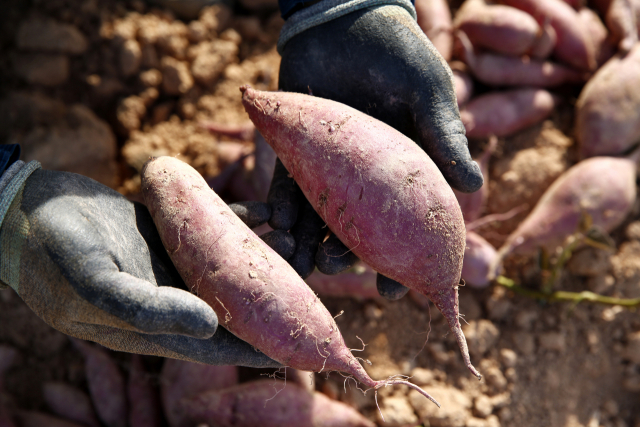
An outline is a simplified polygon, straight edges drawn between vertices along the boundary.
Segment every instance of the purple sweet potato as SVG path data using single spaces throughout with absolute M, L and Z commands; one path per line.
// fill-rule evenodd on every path
M 459 203 L 465 222 L 469 222 L 477 220 L 481 215 L 485 207 L 488 197 L 489 192 L 488 188 L 489 176 L 489 160 L 497 145 L 497 139 L 495 135 L 489 136 L 489 141 L 483 152 L 482 156 L 476 160 L 479 166 L 485 180 L 483 185 L 480 189 L 473 193 L 464 193 L 454 190 L 454 193 Z
M 470 69 L 472 73 L 479 81 L 492 86 L 520 86 L 553 87 L 568 83 L 575 83 L 584 81 L 584 74 L 569 67 L 549 61 L 545 61 L 520 57 L 502 55 L 487 52 L 479 53 L 474 52 L 470 42 L 464 32 L 458 31 L 456 35 L 461 47 L 461 56 Z
M 180 405 L 188 421 L 184 426 L 193 426 L 201 423 L 223 427 L 278 427 L 285 426 L 308 427 L 373 427 L 375 424 L 368 420 L 351 407 L 343 403 L 333 400 L 318 392 L 310 392 L 295 384 L 271 380 L 260 380 L 242 384 L 222 390 L 213 390 L 191 398 L 181 400 Z
M 376 389 L 385 385 L 404 384 L 416 389 L 435 402 L 433 398 L 413 384 L 399 380 L 373 381 L 348 349 L 333 317 L 291 266 L 248 228 L 210 188 L 196 170 L 185 163 L 172 157 L 161 157 L 147 162 L 142 171 L 142 191 L 146 204 L 158 230 L 164 246 L 189 289 L 213 307 L 218 315 L 220 323 L 229 331 L 283 365 L 306 371 L 341 371 L 353 376 L 367 387 Z
M 455 195 L 434 163 L 413 141 L 394 129 L 363 113 L 339 103 L 306 95 L 281 92 L 259 92 L 245 85 L 242 89 L 244 106 L 249 116 L 296 181 L 307 199 L 335 235 L 364 262 L 383 275 L 427 295 L 446 317 L 460 347 L 465 364 L 476 376 L 481 377 L 470 362 L 465 338 L 461 330 L 458 315 L 458 288 L 464 252 L 464 221 Z
M 123 375 L 106 350 L 102 348 L 77 339 L 70 339 L 74 345 L 83 355 L 85 359 L 85 370 L 89 391 L 97 413 L 101 421 L 109 427 L 127 427 L 127 414 L 126 383 Z
M 638 43 L 638 33 L 640 29 L 640 2 L 636 0 L 612 0 L 607 10 L 606 17 L 606 21 L 613 40 L 618 43 L 619 48 L 621 52 L 625 53 L 632 49 L 634 45 Z
M 363 272 L 349 271 L 336 275 L 327 275 L 316 271 L 309 276 L 305 281 L 314 292 L 321 296 L 338 297 L 350 297 L 362 299 L 381 299 L 376 284 L 376 273 L 370 267 L 366 266 Z
M 164 411 L 170 426 L 176 427 L 183 422 L 178 407 L 178 403 L 182 398 L 189 397 L 211 390 L 220 390 L 235 385 L 238 381 L 238 369 L 234 366 L 214 366 L 173 359 L 165 359 L 162 369 L 161 378 L 161 394 Z
M 488 286 L 490 282 L 490 278 L 496 275 L 490 273 L 490 269 L 495 264 L 495 260 L 497 256 L 497 252 L 495 248 L 481 236 L 473 231 L 468 230 L 466 234 L 466 246 L 462 271 L 462 277 L 469 286 L 476 288 L 482 288 Z
M 591 9 L 587 8 L 583 8 L 578 11 L 578 16 L 587 31 L 590 40 L 593 45 L 597 64 L 600 66 L 613 56 L 615 52 L 615 48 L 609 37 L 607 29 L 597 14 Z
M 96 427 L 100 426 L 99 422 L 89 396 L 83 391 L 71 385 L 60 382 L 48 382 L 43 385 L 43 396 L 45 401 L 52 412 L 61 417 L 87 426 Z
M 576 122 L 575 133 L 581 156 L 586 157 L 621 154 L 639 141 L 640 133 L 640 42 L 625 56 L 618 55 L 607 61 L 588 82 L 583 89 L 576 105 Z
M 152 384 L 148 375 L 145 371 L 142 359 L 139 355 L 134 354 L 131 358 L 131 362 L 127 386 L 127 393 L 129 404 L 129 425 L 139 427 L 159 427 L 161 424 L 160 407 L 160 400 L 158 395 Z
M 415 3 L 418 24 L 438 51 L 446 61 L 450 60 L 452 55 L 453 39 L 451 14 L 447 0 L 416 0 Z
M 528 53 L 534 45 L 541 31 L 540 26 L 532 16 L 525 12 L 510 6 L 502 5 L 488 5 L 482 0 L 466 0 L 455 16 L 454 23 L 454 28 L 465 32 L 469 38 L 474 47 L 485 48 L 502 54 L 519 56 Z
M 557 36 L 555 30 L 547 21 L 540 26 L 541 30 L 535 42 L 528 53 L 532 58 L 539 59 L 545 59 L 550 56 L 554 49 L 557 42 Z
M 468 72 L 468 69 L 465 64 L 459 61 L 454 61 L 449 64 L 452 71 L 455 90 L 457 100 L 458 108 L 462 108 L 471 98 L 473 94 L 473 81 Z
M 636 158 L 594 157 L 580 162 L 569 169 L 563 174 L 549 187 L 530 214 L 524 219 L 499 250 L 496 265 L 508 254 L 515 253 L 526 255 L 533 254 L 540 247 L 552 252 L 565 241 L 567 237 L 576 232 L 580 221 L 586 214 L 590 216 L 594 225 L 608 232 L 619 226 L 629 213 L 636 198 Z
M 554 50 L 554 55 L 557 59 L 578 69 L 587 71 L 596 69 L 595 52 L 585 29 L 579 20 L 577 11 L 561 0 L 501 0 L 500 2 L 524 11 L 533 16 L 541 26 L 547 21 L 554 29 L 557 36 L 557 40 Z
M 543 120 L 549 116 L 558 102 L 558 98 L 545 90 L 539 89 L 522 88 L 501 92 L 491 92 L 480 96 L 470 101 L 460 113 L 468 138 L 484 138 L 494 135 L 499 137 L 508 136 Z
M 18 413 L 18 417 L 21 427 L 83 427 L 83 425 L 70 421 L 43 413 L 22 411 Z

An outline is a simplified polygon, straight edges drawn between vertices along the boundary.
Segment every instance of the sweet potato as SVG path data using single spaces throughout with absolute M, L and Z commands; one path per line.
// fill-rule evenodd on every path
M 615 48 L 609 37 L 607 29 L 597 14 L 591 9 L 587 8 L 583 8 L 578 11 L 578 17 L 584 26 L 594 49 L 597 65 L 600 66 L 613 56 L 615 52 Z
M 363 271 L 349 271 L 336 275 L 326 275 L 318 272 L 314 272 L 305 280 L 309 287 L 320 296 L 339 297 L 352 297 L 362 299 L 381 299 L 376 286 L 376 272 L 366 265 Z
M 460 109 L 471 99 L 473 92 L 473 81 L 468 72 L 468 69 L 465 64 L 459 61 L 454 61 L 449 64 L 452 71 L 454 84 L 458 107 Z
M 367 387 L 376 389 L 385 385 L 404 384 L 416 389 L 435 402 L 433 398 L 413 384 L 399 380 L 373 381 L 345 345 L 344 340 L 332 316 L 292 267 L 247 227 L 209 187 L 197 171 L 185 163 L 172 157 L 159 157 L 146 163 L 142 171 L 142 192 L 147 206 L 166 249 L 178 271 L 189 289 L 213 307 L 224 327 L 239 338 L 251 344 L 266 355 L 286 366 L 306 371 L 341 371 L 353 376 Z
M 495 248 L 481 236 L 473 231 L 468 230 L 466 234 L 466 246 L 462 271 L 462 277 L 468 285 L 477 288 L 482 288 L 488 286 L 490 282 L 489 277 L 495 276 L 495 274 L 490 274 L 490 269 L 495 264 L 495 260 L 497 256 L 497 252 Z
M 544 22 L 541 26 L 541 30 L 535 42 L 528 53 L 532 58 L 539 59 L 544 59 L 551 55 L 557 42 L 557 36 L 555 31 L 551 25 L 547 22 Z
M 245 85 L 242 89 L 244 106 L 249 116 L 296 181 L 309 202 L 334 234 L 363 261 L 381 274 L 427 295 L 446 317 L 459 345 L 466 365 L 476 376 L 481 377 L 470 362 L 466 342 L 461 330 L 458 315 L 458 287 L 464 251 L 464 221 L 455 196 L 434 162 L 412 141 L 396 130 L 361 112 L 336 102 L 301 94 L 278 92 L 259 92 Z M 453 159 L 448 167 L 457 167 Z
M 563 243 L 567 237 L 578 231 L 579 223 L 586 213 L 592 220 L 594 225 L 607 232 L 611 231 L 621 223 L 629 213 L 636 198 L 636 158 L 594 157 L 580 162 L 572 167 L 559 177 L 547 190 L 532 211 L 509 237 L 499 251 L 495 262 L 496 266 L 507 254 L 516 253 L 526 255 L 532 254 L 539 248 L 543 248 L 551 252 Z
M 541 31 L 540 26 L 532 16 L 525 12 L 510 6 L 502 5 L 488 5 L 482 0 L 467 0 L 457 12 L 454 19 L 454 28 L 465 32 L 469 38 L 474 47 L 485 48 L 502 54 L 519 56 L 528 53 L 534 45 Z
M 45 426 L 50 427 L 83 427 L 83 425 L 60 418 L 49 415 L 44 413 L 36 412 L 21 411 L 18 413 L 18 417 L 21 427 L 41 427 Z
M 602 155 L 614 155 L 623 153 L 640 139 L 640 42 L 625 56 L 616 55 L 600 68 L 584 87 L 576 105 L 576 122 L 575 133 L 581 156 L 586 157 Z
M 70 339 L 74 345 L 83 355 L 85 359 L 85 371 L 89 390 L 98 416 L 103 423 L 109 427 L 127 427 L 127 412 L 126 387 L 124 377 L 105 349 L 74 338 Z
M 618 43 L 619 48 L 621 52 L 625 53 L 632 49 L 635 44 L 638 43 L 638 33 L 640 30 L 640 24 L 638 21 L 640 18 L 640 3 L 636 0 L 612 0 L 607 10 L 606 19 L 607 25 L 614 41 Z
M 164 411 L 170 426 L 176 427 L 183 422 L 178 406 L 179 401 L 183 398 L 194 396 L 209 390 L 220 390 L 235 385 L 238 381 L 238 369 L 234 366 L 214 366 L 172 359 L 166 359 L 163 364 L 160 381 L 161 385 L 161 394 Z
M 469 138 L 484 138 L 493 135 L 500 137 L 508 136 L 543 120 L 551 114 L 560 99 L 545 90 L 539 89 L 522 88 L 501 92 L 491 92 L 478 97 L 470 101 L 459 114 L 465 126 Z
M 223 427 L 252 427 L 256 426 L 269 427 L 294 426 L 299 427 L 373 427 L 375 424 L 365 418 L 354 409 L 346 404 L 333 400 L 318 392 L 311 393 L 303 388 L 292 383 L 269 380 L 258 380 L 222 390 L 213 390 L 188 399 L 183 399 L 180 403 L 181 408 L 189 422 L 185 426 L 197 425 L 201 423 Z
M 475 53 L 468 38 L 464 32 L 458 31 L 456 35 L 461 47 L 461 56 L 470 69 L 472 73 L 479 81 L 492 86 L 520 86 L 553 87 L 568 83 L 575 83 L 584 81 L 584 74 L 566 66 L 549 61 L 545 61 L 520 57 L 501 55 L 487 52 L 481 53 Z
M 453 40 L 451 12 L 448 4 L 446 0 L 416 0 L 415 3 L 418 24 L 438 51 L 446 61 L 450 61 L 452 54 Z
M 58 382 L 48 382 L 43 385 L 43 396 L 45 401 L 52 412 L 64 418 L 87 426 L 96 427 L 100 426 L 99 422 L 89 396 L 83 391 L 66 383 Z
M 554 55 L 558 60 L 566 63 L 580 70 L 594 70 L 596 66 L 595 52 L 587 34 L 577 15 L 577 11 L 561 0 L 500 0 L 501 3 L 523 10 L 533 16 L 540 26 L 547 22 L 555 29 L 557 40 L 554 50 Z
M 497 145 L 497 139 L 495 135 L 492 135 L 480 158 L 476 160 L 485 179 L 484 184 L 479 190 L 473 193 L 464 193 L 454 190 L 454 193 L 459 203 L 465 222 L 469 222 L 477 220 L 481 215 L 486 203 L 488 196 L 489 160 Z
M 150 380 L 150 376 L 146 372 L 140 356 L 135 354 L 132 355 L 127 386 L 127 393 L 129 405 L 129 426 L 144 427 L 159 427 L 161 424 L 160 409 L 160 400 L 158 395 Z

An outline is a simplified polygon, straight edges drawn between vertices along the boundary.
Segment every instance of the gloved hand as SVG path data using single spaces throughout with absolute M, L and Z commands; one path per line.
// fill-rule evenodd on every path
M 70 173 L 42 170 L 37 162 L 16 162 L 4 173 L 0 190 L 0 282 L 13 288 L 34 312 L 55 329 L 77 338 L 94 341 L 115 350 L 168 357 L 210 364 L 262 367 L 277 367 L 281 366 L 222 328 L 218 328 L 218 318 L 210 306 L 187 290 L 167 255 L 150 215 L 143 205 L 131 202 L 118 193 L 88 178 Z
M 406 0 L 323 0 L 293 14 L 283 27 L 278 45 L 282 57 L 279 80 L 280 88 L 285 91 L 308 93 L 343 103 L 383 121 L 416 141 L 434 161 L 452 187 L 463 192 L 474 192 L 482 186 L 483 180 L 479 167 L 470 157 L 464 127 L 460 119 L 451 72 L 447 64 L 415 22 L 415 8 Z M 282 164 L 278 161 L 268 200 L 272 208 L 271 226 L 277 229 L 290 230 L 297 242 L 305 235 L 305 244 L 296 246 L 296 252 L 289 261 L 303 278 L 312 273 L 315 263 L 321 272 L 334 275 L 353 265 L 357 258 L 335 238 L 320 244 L 326 233 L 322 221 L 309 205 Z M 383 297 L 398 299 L 409 290 L 391 279 L 378 276 L 378 289 Z

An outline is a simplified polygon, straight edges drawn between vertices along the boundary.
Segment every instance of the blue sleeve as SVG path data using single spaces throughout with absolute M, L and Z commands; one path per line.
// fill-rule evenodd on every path
M 293 12 L 300 9 L 303 3 L 308 3 L 312 4 L 314 3 L 318 3 L 318 1 L 312 0 L 279 0 L 279 6 L 281 13 L 282 18 L 286 20 Z M 415 0 L 411 0 L 411 3 L 415 5 Z
M 12 164 L 19 159 L 21 151 L 20 145 L 16 144 L 4 144 L 0 146 L 0 175 Z

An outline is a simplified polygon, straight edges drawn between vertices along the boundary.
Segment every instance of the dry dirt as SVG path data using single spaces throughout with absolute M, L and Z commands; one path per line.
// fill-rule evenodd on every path
M 196 21 L 181 21 L 165 10 L 148 8 L 142 1 L 52 0 L 6 1 L 0 23 L 0 142 L 22 144 L 25 160 L 38 159 L 45 168 L 84 173 L 136 200 L 139 184 L 138 170 L 149 156 L 174 155 L 196 167 L 229 202 L 262 197 L 264 184 L 254 174 L 253 135 L 250 130 L 234 137 L 211 133 L 202 127 L 204 121 L 234 125 L 244 125 L 248 119 L 241 106 L 238 86 L 248 83 L 260 89 L 277 90 L 279 58 L 274 47 L 282 21 L 276 11 L 264 9 L 259 13 L 214 6 L 205 10 Z M 472 361 L 484 376 L 480 383 L 466 371 L 444 318 L 421 298 L 412 294 L 395 303 L 378 299 L 322 298 L 336 319 L 349 347 L 356 349 L 367 343 L 361 356 L 372 363 L 367 369 L 374 380 L 397 374 L 408 375 L 441 402 L 441 410 L 404 387 L 383 388 L 378 394 L 379 411 L 372 393 L 364 395 L 338 375 L 316 375 L 316 389 L 352 405 L 381 426 L 488 427 L 498 426 L 607 427 L 640 427 L 640 319 L 636 311 L 592 304 L 547 303 L 516 295 L 497 284 L 485 289 L 461 288 L 460 296 Z M 576 161 L 572 135 L 573 107 L 579 87 L 564 92 L 565 103 L 548 120 L 501 141 L 492 158 L 487 213 L 501 213 L 525 204 L 526 210 L 510 220 L 478 229 L 480 233 L 497 247 L 533 207 L 549 184 Z M 42 396 L 42 383 L 55 379 L 86 389 L 82 357 L 62 334 L 42 323 L 11 290 L 0 291 L 0 341 L 19 350 L 19 360 L 4 376 L 5 397 L 13 408 L 49 412 Z M 577 251 L 564 270 L 555 288 L 570 291 L 590 290 L 608 296 L 640 298 L 640 209 L 636 208 L 626 223 L 612 234 L 617 248 L 610 251 L 588 248 Z M 535 289 L 543 276 L 537 260 L 512 257 L 505 274 Z M 149 356 L 144 360 L 153 375 L 157 375 L 163 360 Z M 126 373 L 130 355 L 111 352 Z M 471 154 L 479 153 L 487 141 L 470 141 Z M 265 372 L 242 368 L 241 381 Z

